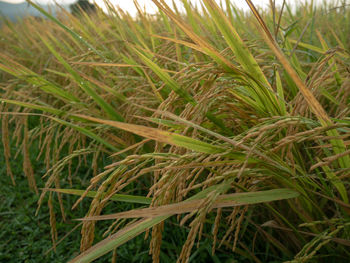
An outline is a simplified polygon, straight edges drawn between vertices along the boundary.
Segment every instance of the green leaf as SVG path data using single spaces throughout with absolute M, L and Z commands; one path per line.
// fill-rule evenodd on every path
M 99 136 L 94 133 L 90 130 L 86 128 L 84 128 L 78 125 L 65 121 L 54 117 L 50 117 L 50 118 L 59 123 L 63 125 L 68 126 L 78 131 L 96 141 L 104 145 L 108 148 L 114 151 L 114 152 L 118 152 L 122 150 L 123 149 L 120 149 L 111 144 Z M 124 154 L 120 155 L 125 157 L 125 155 Z
M 190 94 L 184 89 L 179 86 L 170 76 L 170 75 L 157 65 L 157 64 L 150 60 L 150 59 L 135 48 L 133 48 L 134 52 L 139 56 L 146 65 L 152 69 L 165 84 L 177 94 L 181 97 L 185 99 L 185 100 L 193 105 L 194 105 L 198 104 L 196 102 Z
M 210 154 L 220 153 L 226 151 L 223 148 L 185 136 L 169 132 L 154 128 L 144 126 L 113 121 L 101 119 L 79 114 L 73 115 L 74 116 L 91 121 L 99 123 L 104 124 L 136 134 L 147 138 L 161 142 L 166 143 L 177 146 L 186 148 L 190 150 Z
M 280 76 L 277 70 L 276 72 L 276 85 L 280 107 L 282 110 L 282 114 L 285 115 L 287 114 L 286 109 L 285 103 L 284 94 L 283 88 Z
M 105 101 L 102 97 L 98 95 L 90 85 L 90 83 L 84 80 L 64 59 L 54 48 L 49 42 L 48 40 L 41 36 L 40 37 L 41 39 L 46 46 L 57 59 L 65 68 L 71 75 L 72 77 L 75 81 L 86 93 L 87 94 L 92 97 L 97 104 L 107 113 L 109 117 L 115 120 L 122 121 L 124 121 L 123 117 L 118 113 L 115 110 L 112 106 Z
M 145 215 L 151 209 L 166 209 L 166 215 L 152 217 L 141 219 L 133 224 L 122 229 L 115 234 L 100 242 L 69 262 L 71 263 L 81 263 L 90 262 L 95 259 L 96 259 L 114 249 L 118 247 L 157 224 L 165 220 L 171 216 L 180 212 L 189 212 L 194 210 L 192 209 L 197 209 L 201 202 L 198 200 L 193 200 L 191 201 L 184 201 L 180 203 L 166 206 L 147 208 L 148 210 L 143 210 Z M 219 196 L 219 201 L 216 203 L 218 207 L 232 206 L 252 204 L 262 203 L 298 197 L 299 193 L 293 190 L 287 189 L 273 189 L 275 190 L 270 190 L 258 192 L 241 193 Z M 132 210 L 129 212 L 125 212 L 131 214 L 141 210 Z M 95 218 L 100 218 L 104 216 L 100 216 Z M 193 206 L 189 209 L 190 204 Z
M 62 23 L 56 18 L 42 8 L 38 5 L 32 2 L 31 0 L 27 0 L 27 2 L 35 8 L 49 19 L 55 23 L 63 29 L 73 37 L 73 38 L 81 43 L 87 47 L 96 54 L 100 56 L 102 58 L 106 60 L 107 59 L 102 53 L 97 50 L 89 43 L 82 38 L 83 37 L 79 35 L 69 28 Z
M 109 237 L 98 243 L 69 262 L 70 263 L 87 263 L 92 261 L 98 258 L 112 250 L 118 247 L 137 236 L 152 227 L 168 218 L 168 216 L 161 216 L 163 217 L 150 218 L 142 219 L 136 222 L 129 226 L 122 229 Z
M 149 198 L 141 196 L 130 195 L 118 194 L 114 194 L 109 200 L 116 201 L 143 204 L 151 204 L 151 198 Z M 60 193 L 82 196 L 85 192 L 85 190 L 71 189 L 58 189 L 46 188 L 42 190 L 52 191 Z M 86 195 L 87 197 L 91 197 L 92 198 L 96 196 L 97 192 L 98 191 L 88 191 Z M 103 194 L 102 197 L 104 196 Z
M 4 99 L 0 98 L 0 101 L 3 102 L 11 104 L 33 109 L 38 110 L 45 112 L 54 114 L 59 116 L 64 114 L 65 112 L 51 107 L 39 105 L 19 101 Z

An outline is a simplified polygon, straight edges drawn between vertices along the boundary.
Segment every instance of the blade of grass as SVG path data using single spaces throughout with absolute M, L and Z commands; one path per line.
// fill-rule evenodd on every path
M 101 119 L 79 114 L 74 115 L 74 116 L 94 122 L 104 124 L 133 133 L 140 136 L 161 142 L 185 148 L 191 150 L 204 153 L 213 154 L 217 153 L 221 153 L 225 151 L 223 148 L 185 136 L 169 132 L 154 128 L 144 126 L 113 121 Z
M 162 69 L 155 63 L 151 61 L 148 57 L 143 54 L 138 50 L 136 48 L 132 48 L 135 53 L 142 59 L 142 61 L 156 73 L 166 85 L 181 97 L 185 99 L 185 100 L 193 105 L 196 105 L 196 103 L 192 96 L 184 89 L 179 86 L 170 76 L 169 74 Z
M 81 263 L 90 262 L 95 259 L 96 259 L 114 249 L 120 246 L 155 225 L 160 223 L 170 217 L 170 214 L 165 216 L 159 216 L 151 218 L 145 218 L 141 219 L 133 224 L 122 229 L 115 234 L 100 242 L 95 245 L 77 257 L 70 261 L 70 263 Z M 298 193 L 292 190 L 286 189 L 276 189 L 274 190 L 269 190 L 260 192 L 256 192 L 251 195 L 253 193 L 240 193 L 242 199 L 253 204 L 256 202 L 260 203 L 289 198 L 294 198 L 298 196 Z M 234 197 L 228 197 L 224 202 L 230 202 L 232 201 L 239 202 L 240 198 L 238 195 Z M 196 199 L 200 198 L 200 195 L 196 195 L 189 199 Z M 247 194 L 243 198 L 243 194 Z
M 11 59 L 3 54 L 0 54 L 0 61 L 3 63 L 0 63 L 0 69 L 16 77 L 36 86 L 42 90 L 53 95 L 58 98 L 74 102 L 81 102 L 78 98 L 71 93 L 67 91 L 55 84 L 47 80 L 43 77 Z M 10 65 L 6 66 L 5 64 Z
M 82 37 L 66 26 L 56 18 L 49 13 L 44 10 L 43 8 L 38 5 L 34 3 L 30 0 L 26 0 L 27 2 L 35 8 L 41 13 L 60 27 L 65 31 L 70 34 L 73 38 L 81 43 L 87 47 L 88 47 L 88 49 L 93 51 L 96 54 L 105 60 L 109 61 L 108 60 L 102 53 L 95 49 L 92 45 L 82 38 Z
M 115 109 L 100 96 L 95 92 L 93 88 L 91 88 L 90 84 L 83 79 L 68 63 L 54 48 L 48 41 L 48 40 L 41 36 L 40 37 L 42 41 L 45 45 L 57 59 L 65 68 L 71 75 L 73 79 L 82 89 L 84 91 L 90 96 L 94 99 L 94 100 L 106 113 L 109 117 L 115 120 L 122 121 L 124 121 L 123 117 L 118 113 L 115 110 Z
M 253 4 L 250 0 L 246 0 L 246 1 L 260 25 L 258 28 L 265 40 L 265 41 L 269 46 L 283 66 L 287 72 L 291 77 L 303 95 L 308 105 L 312 111 L 316 116 L 320 122 L 322 126 L 326 127 L 333 124 L 331 120 L 322 106 L 317 100 L 312 93 L 306 86 L 292 67 L 287 59 L 272 36 L 269 30 Z M 339 139 L 334 139 L 330 141 L 334 147 L 334 151 L 337 155 L 343 153 L 346 149 L 345 145 L 343 140 Z M 339 164 L 342 168 L 346 168 L 350 167 L 350 159 L 349 155 L 339 157 Z M 333 129 L 329 131 L 328 130 L 327 135 L 336 137 L 340 134 L 334 129 Z
M 104 145 L 108 148 L 115 152 L 118 152 L 122 150 L 122 149 L 116 147 L 99 136 L 90 130 L 86 128 L 81 127 L 81 125 L 77 125 L 64 120 L 53 117 L 49 117 L 53 120 L 61 124 L 72 128 L 78 131 L 96 141 Z M 127 155 L 122 155 L 120 156 L 124 157 Z M 78 117 L 80 116 L 76 116 L 74 117 Z
M 228 72 L 241 76 L 245 74 L 233 64 L 230 62 L 223 56 L 203 38 L 194 33 L 190 26 L 189 26 L 175 14 L 167 4 L 162 0 L 160 1 L 156 0 L 152 0 L 156 6 L 175 22 L 177 26 L 183 30 L 196 44 L 200 46 L 204 53 L 211 57 Z
M 141 196 L 130 195 L 118 194 L 114 194 L 109 200 L 116 201 L 143 204 L 151 204 L 151 198 L 149 198 Z M 56 192 L 66 194 L 81 196 L 85 193 L 85 190 L 71 189 L 63 189 L 45 188 L 43 190 Z M 97 192 L 98 191 L 88 191 L 86 195 L 86 197 L 88 197 L 92 198 L 96 196 Z M 103 199 L 104 195 L 102 195 Z
M 3 102 L 15 105 L 21 106 L 27 108 L 38 110 L 45 112 L 54 114 L 58 116 L 64 115 L 65 113 L 65 112 L 51 107 L 29 103 L 19 101 L 4 99 L 0 98 L 0 101 Z
M 295 198 L 299 196 L 299 193 L 293 190 L 287 189 L 272 189 L 274 190 L 269 190 L 257 192 L 253 192 L 237 193 L 224 195 L 220 195 L 213 204 L 212 208 L 218 208 L 239 206 L 263 203 L 268 203 L 268 202 L 286 199 Z M 89 220 L 104 220 L 122 218 L 135 218 L 142 217 L 146 218 L 150 217 L 167 216 L 186 213 L 191 212 L 197 210 L 204 199 L 197 199 L 190 201 L 185 201 L 178 203 L 156 207 L 137 209 L 131 210 L 126 212 L 122 212 L 114 214 L 91 217 L 87 217 L 80 219 L 84 221 Z
M 168 218 L 170 216 L 164 216 L 160 217 L 152 218 L 147 218 L 139 220 L 132 224 L 120 230 L 116 233 L 98 243 L 89 249 L 85 251 L 77 257 L 68 262 L 71 263 L 87 263 L 92 261 L 96 259 L 118 247 L 130 240 L 154 226 L 160 223 Z

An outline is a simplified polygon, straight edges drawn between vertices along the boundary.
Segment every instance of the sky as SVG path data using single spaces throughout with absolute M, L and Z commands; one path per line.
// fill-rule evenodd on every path
M 132 0 L 109 0 L 112 4 L 118 5 L 124 10 L 128 11 L 131 14 L 137 13 Z M 145 6 L 147 11 L 150 13 L 155 13 L 157 10 L 155 6 L 152 2 L 152 0 L 138 0 L 141 7 Z M 248 7 L 244 0 L 230 0 L 238 7 L 244 9 L 248 9 Z M 253 0 L 253 3 L 259 6 L 267 6 L 270 0 Z M 33 0 L 33 2 L 41 4 L 45 4 L 54 3 L 54 0 Z M 55 0 L 60 4 L 70 4 L 76 2 L 76 0 Z M 23 0 L 0 0 L 6 2 L 13 3 L 17 3 L 26 2 Z M 103 8 L 103 0 L 90 0 L 91 2 L 95 2 Z M 189 0 L 194 4 L 198 4 L 201 0 Z M 276 4 L 282 5 L 283 0 L 276 0 Z M 173 0 L 165 0 L 170 6 Z M 180 0 L 175 0 L 175 2 L 180 2 Z M 215 0 L 218 2 L 221 0 Z
M 108 0 L 112 3 L 120 6 L 123 10 L 127 11 L 131 14 L 136 14 L 136 8 L 134 7 L 133 0 Z M 146 7 L 147 12 L 152 13 L 156 13 L 157 9 L 151 0 L 138 0 L 141 7 Z M 247 5 L 244 0 L 231 0 L 236 6 L 242 9 L 247 10 L 249 9 Z M 251 0 L 256 6 L 265 7 L 269 5 L 270 0 Z M 55 0 L 31 0 L 40 4 L 49 4 L 49 3 L 53 4 Z M 78 0 L 56 0 L 58 4 L 70 4 L 75 2 Z M 25 1 L 23 0 L 0 0 L 3 1 L 13 3 L 20 3 Z M 95 2 L 103 8 L 104 4 L 103 5 L 103 0 L 90 0 L 91 2 Z M 281 6 L 284 0 L 275 0 L 276 4 Z M 201 0 L 189 0 L 194 4 L 198 4 Z M 296 1 L 292 0 L 288 0 L 286 2 L 294 4 Z M 171 6 L 172 0 L 164 0 Z M 177 4 L 181 0 L 174 0 Z M 320 2 L 324 0 L 317 0 L 313 2 Z M 223 1 L 225 0 L 214 0 L 217 2 Z M 302 1 L 308 1 L 304 0 Z M 327 1 L 333 1 L 329 0 Z M 301 1 L 303 0 L 298 0 Z

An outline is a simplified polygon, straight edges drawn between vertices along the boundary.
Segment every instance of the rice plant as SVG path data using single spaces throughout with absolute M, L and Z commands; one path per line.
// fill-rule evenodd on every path
M 172 231 L 187 230 L 187 237 L 179 246 L 183 250 L 176 256 L 178 262 L 189 262 L 192 254 L 199 249 L 201 239 L 208 238 L 212 241 L 211 255 L 218 249 L 227 251 L 235 258 L 251 262 L 285 261 L 294 262 L 345 262 L 350 256 L 349 182 L 350 90 L 349 29 L 350 10 L 345 2 L 316 6 L 312 3 L 301 4 L 294 10 L 286 3 L 277 8 L 272 0 L 268 10 L 257 10 L 252 1 L 246 0 L 251 12 L 244 12 L 225 0 L 220 7 L 214 0 L 202 0 L 200 6 L 194 6 L 187 0 L 181 0 L 181 6 L 169 6 L 164 0 L 152 0 L 159 10 L 155 15 L 150 15 L 134 0 L 138 13 L 136 18 L 107 2 L 108 13 L 98 9 L 95 15 L 74 16 L 63 10 L 57 18 L 28 1 L 48 18 L 44 22 L 29 18 L 15 24 L 5 21 L 0 33 L 1 125 L 7 172 L 15 185 L 16 179 L 11 169 L 11 154 L 9 145 L 15 143 L 23 160 L 23 170 L 30 188 L 39 195 L 38 210 L 47 200 L 50 214 L 51 235 L 54 247 L 58 239 L 56 220 L 66 220 L 65 210 L 74 208 L 85 199 L 91 204 L 84 218 L 73 218 L 82 221 L 80 251 L 70 262 L 90 262 L 111 251 L 114 261 L 121 245 L 141 234 L 150 237 L 149 252 L 153 262 L 160 262 L 164 225 L 174 218 L 178 227 Z M 34 176 L 33 160 L 45 161 L 44 189 L 38 189 Z M 99 220 L 109 220 L 111 226 L 105 231 L 106 240 L 96 243 L 93 237 Z M 83 163 L 91 166 L 88 185 L 75 183 L 76 172 Z M 64 207 L 65 195 L 80 196 L 72 207 Z M 132 208 L 127 211 L 118 211 L 118 202 L 130 203 Z M 104 214 L 107 204 L 116 208 L 114 214 Z M 39 156 L 32 156 L 31 147 L 39 147 Z M 53 202 L 59 202 L 60 211 L 54 211 Z

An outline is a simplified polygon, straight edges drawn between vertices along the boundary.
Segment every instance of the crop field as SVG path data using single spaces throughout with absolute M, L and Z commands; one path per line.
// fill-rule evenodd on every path
M 294 262 L 350 262 L 350 5 L 345 1 L 326 1 L 318 5 L 309 0 L 292 7 L 286 3 L 279 7 L 271 0 L 268 9 L 255 8 L 254 1 L 246 0 L 250 11 L 241 11 L 229 1 L 201 0 L 201 5 L 194 6 L 187 0 L 169 6 L 164 0 L 152 0 L 159 10 L 156 14 L 149 14 L 134 0 L 139 14 L 132 16 L 106 1 L 107 13 L 98 7 L 91 12 L 76 11 L 73 15 L 64 10 L 55 17 L 30 1 L 46 18 L 29 17 L 15 23 L 3 18 L 0 33 L 0 121 L 1 128 L 0 159 L 0 262 L 6 262 L 225 262 Z

